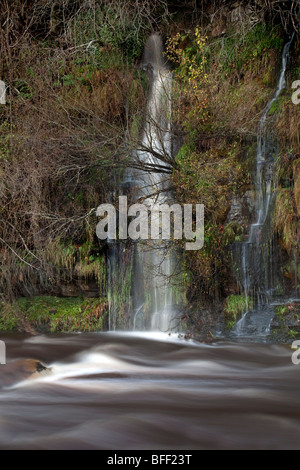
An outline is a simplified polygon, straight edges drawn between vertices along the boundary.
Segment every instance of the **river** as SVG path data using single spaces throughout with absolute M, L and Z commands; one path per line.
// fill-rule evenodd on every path
M 0 449 L 195 449 L 300 449 L 300 366 L 292 364 L 290 347 L 285 345 L 223 342 L 207 345 L 157 333 L 147 334 L 113 332 L 109 333 L 77 334 L 50 336 L 6 335 L 0 339 L 5 340 L 7 351 L 7 365 L 0 365 Z M 29 375 L 34 367 L 24 360 L 29 358 L 41 361 L 52 370 Z

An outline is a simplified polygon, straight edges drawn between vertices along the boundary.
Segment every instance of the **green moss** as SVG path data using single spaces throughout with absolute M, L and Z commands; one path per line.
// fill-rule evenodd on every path
M 279 317 L 279 318 L 282 322 L 284 319 L 284 315 L 288 313 L 288 309 L 287 306 L 278 306 L 275 311 L 275 316 Z
M 0 308 L 0 330 L 4 331 L 23 330 L 20 317 L 22 317 L 23 322 L 29 325 L 34 329 L 38 331 L 55 332 L 87 331 L 101 331 L 107 327 L 107 305 L 105 299 L 82 299 L 78 297 L 74 298 L 62 298 L 51 296 L 38 296 L 30 298 L 20 298 L 12 305 L 3 302 Z
M 19 329 L 18 327 L 19 321 L 15 307 L 9 304 L 2 302 L 0 305 L 0 331 L 15 331 Z
M 236 323 L 236 321 L 234 320 L 229 320 L 227 321 L 226 322 L 226 328 L 231 330 L 232 329 L 233 329 Z
M 242 225 L 236 222 L 230 222 L 230 223 L 224 226 L 223 237 L 224 235 L 224 241 L 225 245 L 227 245 L 233 242 L 239 242 L 243 241 L 244 237 L 244 229 Z
M 277 113 L 278 113 L 281 108 L 290 98 L 290 97 L 287 98 L 286 96 L 282 95 L 276 99 L 272 104 L 269 111 L 269 115 L 273 115 Z
M 298 331 L 291 329 L 289 331 L 289 336 L 292 340 L 293 339 L 299 338 L 299 331 Z
M 247 310 L 251 310 L 253 307 L 253 302 L 247 297 L 240 295 L 231 295 L 226 298 L 224 309 L 225 318 L 227 323 L 229 322 L 235 324 L 239 316 L 246 312 Z
M 243 69 L 256 71 L 254 70 L 258 65 L 259 59 L 267 57 L 271 49 L 281 50 L 283 44 L 283 40 L 280 29 L 277 27 L 268 26 L 264 23 L 260 23 L 250 30 L 246 36 L 242 34 L 238 35 L 227 36 L 219 46 L 220 48 L 220 63 L 224 72 L 229 74 L 233 68 L 241 72 Z M 270 77 L 268 77 L 268 81 L 270 81 Z

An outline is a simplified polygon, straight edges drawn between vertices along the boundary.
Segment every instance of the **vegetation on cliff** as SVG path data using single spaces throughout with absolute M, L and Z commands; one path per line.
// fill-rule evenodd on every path
M 133 166 L 132 151 L 139 141 L 148 89 L 148 74 L 141 66 L 144 43 L 150 33 L 159 29 L 166 39 L 166 54 L 174 75 L 172 127 L 177 144 L 171 175 L 176 199 L 183 203 L 203 203 L 205 207 L 205 242 L 203 250 L 184 254 L 183 275 L 189 305 L 201 302 L 223 301 L 226 297 L 225 314 L 231 322 L 239 315 L 243 298 L 233 312 L 229 305 L 239 294 L 232 263 L 232 242 L 246 240 L 249 218 L 243 214 L 238 220 L 230 220 L 230 207 L 234 199 L 240 200 L 251 190 L 255 168 L 256 135 L 258 120 L 276 85 L 283 45 L 290 31 L 299 28 L 299 2 L 245 2 L 182 2 L 181 8 L 173 1 L 149 1 L 139 2 L 95 0 L 92 5 L 86 0 L 51 0 L 18 2 L 14 0 L 1 9 L 1 76 L 7 84 L 7 104 L 0 107 L 0 292 L 3 298 L 0 313 L 0 328 L 31 325 L 37 329 L 45 321 L 51 330 L 98 329 L 107 326 L 106 247 L 96 239 L 96 207 L 117 189 L 126 167 Z M 284 254 L 284 272 L 291 285 L 299 282 L 298 270 L 288 264 L 299 248 L 300 185 L 299 172 L 300 137 L 299 117 L 300 108 L 290 102 L 291 81 L 300 79 L 299 35 L 295 37 L 286 89 L 269 112 L 281 149 L 277 163 L 278 186 L 274 215 L 274 228 Z M 85 296 L 95 282 L 97 301 L 75 300 L 73 314 L 58 301 L 59 311 L 47 319 L 47 308 L 41 307 L 40 295 L 64 296 L 68 287 L 73 295 Z M 198 310 L 194 308 L 187 313 L 189 320 L 197 323 Z M 41 308 L 41 321 L 30 309 Z M 27 298 L 11 306 L 18 297 L 32 297 L 31 304 Z

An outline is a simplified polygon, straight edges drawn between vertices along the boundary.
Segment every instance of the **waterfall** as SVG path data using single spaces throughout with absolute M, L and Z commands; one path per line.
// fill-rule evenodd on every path
M 162 166 L 165 171 L 170 170 L 169 163 L 171 159 L 171 149 L 172 143 L 170 127 L 172 76 L 164 59 L 162 38 L 156 33 L 150 36 L 145 45 L 144 60 L 144 66 L 151 70 L 151 84 L 143 133 L 141 149 L 137 149 L 137 160 L 146 168 L 134 173 L 135 183 L 138 189 L 137 194 L 151 210 L 154 204 L 163 204 L 171 200 L 171 195 L 168 189 L 169 185 L 168 174 L 158 171 Z M 138 289 L 139 292 L 134 294 L 133 307 L 134 307 L 133 328 L 140 330 L 157 330 L 166 331 L 176 327 L 175 304 L 172 281 L 176 263 L 174 249 L 170 251 L 166 242 L 152 240 L 146 244 L 137 243 L 135 249 L 135 259 L 133 275 L 133 289 Z
M 175 298 L 174 294 L 176 278 L 175 274 L 177 259 L 175 248 L 165 241 L 156 239 L 144 241 L 137 240 L 131 249 L 132 259 L 126 263 L 123 258 L 123 249 L 112 244 L 108 261 L 109 279 L 110 329 L 154 330 L 167 331 L 173 330 L 177 326 Z M 142 202 L 151 211 L 152 205 L 167 203 L 173 199 L 169 189 L 169 179 L 172 143 L 170 126 L 172 75 L 164 59 L 162 39 L 158 33 L 154 33 L 148 39 L 145 46 L 143 61 L 143 66 L 150 74 L 150 87 L 143 129 L 142 137 L 133 157 L 138 164 L 139 168 L 128 172 L 123 183 L 123 187 L 130 188 L 131 198 L 136 202 Z M 115 299 L 116 295 L 120 300 L 120 293 L 129 279 L 125 272 L 131 268 L 131 293 L 125 309 L 125 322 L 119 322 L 121 304 Z M 128 309 L 130 305 L 131 313 L 128 318 Z M 129 289 L 125 289 L 127 295 Z M 159 220 L 155 222 L 159 225 Z
M 240 249 L 241 283 L 244 294 L 247 300 L 247 310 L 236 326 L 235 335 L 245 335 L 253 333 L 260 335 L 268 334 L 270 324 L 274 312 L 268 307 L 275 287 L 274 271 L 276 266 L 276 252 L 271 221 L 270 207 L 273 201 L 272 195 L 274 187 L 274 154 L 279 152 L 274 138 L 268 130 L 267 123 L 267 116 L 272 106 L 286 85 L 285 79 L 289 50 L 294 37 L 294 33 L 283 48 L 281 69 L 276 92 L 265 108 L 258 126 L 257 149 L 255 190 L 256 198 L 255 202 L 256 214 L 255 222 L 251 224 L 248 240 L 240 245 Z M 250 298 L 256 307 L 254 311 L 249 311 L 249 302 Z

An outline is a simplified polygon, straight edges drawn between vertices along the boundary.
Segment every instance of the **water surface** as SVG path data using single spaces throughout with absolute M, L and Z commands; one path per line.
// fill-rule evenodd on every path
M 291 363 L 291 350 L 288 346 L 267 344 L 220 343 L 213 345 L 198 344 L 162 334 L 103 333 L 36 337 L 22 336 L 1 337 L 7 344 L 7 366 L 0 366 L 0 449 L 236 449 L 300 449 L 300 367 Z M 43 362 L 52 369 L 50 374 L 38 373 L 31 377 L 30 367 L 22 367 L 23 359 L 33 358 Z

